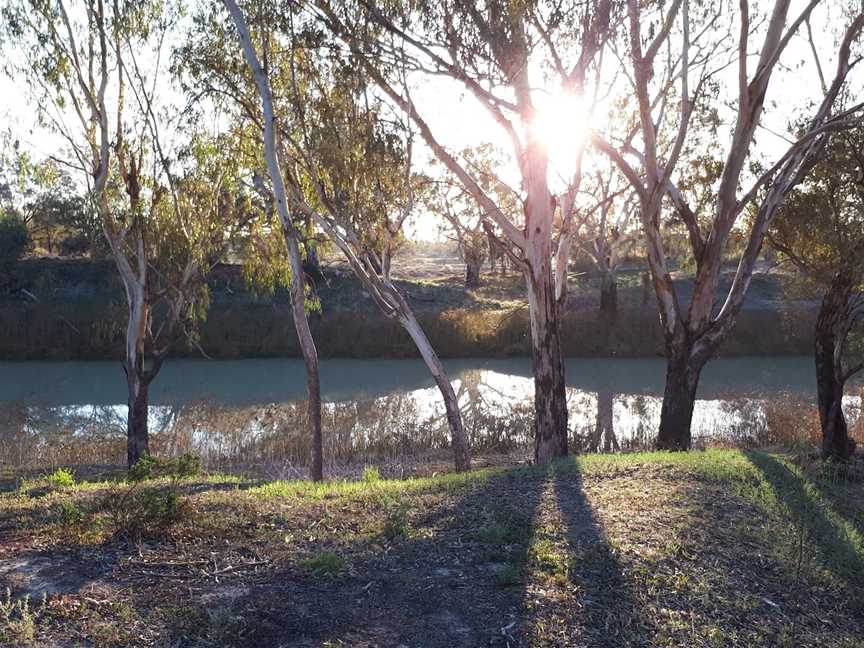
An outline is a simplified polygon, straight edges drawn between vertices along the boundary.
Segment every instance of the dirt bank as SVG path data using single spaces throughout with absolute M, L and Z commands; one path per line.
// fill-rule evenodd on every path
M 0 360 L 110 359 L 118 357 L 123 347 L 125 304 L 112 263 L 43 259 L 22 262 L 15 271 L 16 284 L 23 289 L 0 297 Z M 528 320 L 519 276 L 487 276 L 483 287 L 467 292 L 453 274 L 419 279 L 406 273 L 403 287 L 435 347 L 443 357 L 481 357 L 529 355 Z M 227 265 L 216 268 L 209 278 L 212 304 L 207 321 L 201 325 L 200 349 L 178 345 L 174 355 L 199 355 L 202 351 L 211 357 L 224 359 L 299 355 L 286 294 L 257 295 L 246 287 L 240 267 Z M 571 297 L 562 324 L 565 354 L 572 357 L 662 355 L 663 343 L 654 304 L 641 289 L 638 269 L 622 273 L 619 317 L 613 323 L 598 315 L 595 279 L 582 273 L 571 276 Z M 352 276 L 332 267 L 317 288 L 323 309 L 313 316 L 313 328 L 321 357 L 414 357 L 417 351 L 399 325 L 383 317 Z M 815 307 L 810 303 L 785 301 L 779 279 L 765 275 L 754 280 L 751 301 L 722 351 L 723 355 L 806 354 L 811 351 Z

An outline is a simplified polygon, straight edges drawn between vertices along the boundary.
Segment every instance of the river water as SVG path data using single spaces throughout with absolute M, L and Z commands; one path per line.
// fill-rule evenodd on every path
M 303 466 L 309 451 L 303 428 L 304 369 L 301 361 L 292 359 L 259 359 L 230 361 L 169 360 L 151 387 L 150 427 L 156 452 L 175 453 L 190 450 L 200 453 L 210 466 L 261 464 Z M 120 364 L 111 362 L 0 363 L 0 461 L 14 469 L 69 464 L 109 464 L 122 462 L 125 407 L 125 378 Z M 374 461 L 415 454 L 448 445 L 441 400 L 424 365 L 418 360 L 327 360 L 320 363 L 324 408 L 325 451 L 331 463 Z M 811 357 L 749 357 L 713 360 L 703 373 L 693 425 L 696 443 L 769 444 L 806 428 L 813 432 L 814 381 Z M 649 447 L 659 420 L 665 363 L 662 359 L 597 359 L 568 359 L 566 365 L 571 442 L 582 451 L 613 451 Z M 532 384 L 529 359 L 447 360 L 446 365 L 457 392 L 472 446 L 478 450 L 514 450 L 530 446 Z M 861 411 L 860 384 L 851 385 L 845 406 L 854 427 Z

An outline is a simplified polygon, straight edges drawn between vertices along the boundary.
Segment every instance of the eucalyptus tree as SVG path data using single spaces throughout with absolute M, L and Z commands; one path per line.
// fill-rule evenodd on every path
M 19 150 L 14 165 L 14 178 L 12 182 L 4 181 L 5 188 L 0 190 L 0 209 L 6 202 L 6 210 L 16 213 L 27 226 L 35 246 L 44 248 L 50 255 L 64 249 L 64 242 L 74 237 L 84 242 L 84 248 L 93 248 L 94 231 L 92 213 L 85 196 L 81 194 L 72 177 L 58 162 L 49 158 L 37 162 L 32 160 L 26 151 Z M 97 228 L 96 234 L 101 235 Z
M 465 265 L 464 288 L 471 289 L 480 286 L 482 266 L 486 260 L 489 250 L 489 238 L 483 226 L 482 212 L 470 196 L 465 193 L 461 185 L 444 180 L 432 182 L 423 195 L 421 201 L 425 213 L 436 218 L 439 222 L 438 234 L 457 246 L 458 253 Z
M 792 13 L 789 0 L 773 0 L 762 4 L 764 15 L 745 0 L 735 3 L 724 0 L 697 3 L 686 0 L 648 4 L 627 0 L 627 28 L 615 50 L 627 71 L 627 95 L 636 99 L 617 106 L 629 126 L 615 136 L 594 134 L 593 143 L 617 165 L 636 191 L 647 254 L 665 339 L 668 366 L 657 446 L 668 449 L 689 449 L 692 414 L 701 370 L 731 331 L 740 312 L 766 234 L 786 196 L 802 180 L 830 132 L 853 125 L 861 105 L 835 112 L 835 101 L 861 57 L 853 53 L 864 25 L 864 15 L 857 1 L 844 3 L 848 10 L 836 50 L 834 77 L 823 76 L 825 50 L 811 43 L 822 90 L 807 122 L 794 142 L 761 174 L 750 173 L 759 151 L 754 142 L 770 103 L 765 102 L 773 81 L 790 62 L 789 44 L 809 24 L 815 7 L 830 3 L 811 0 L 797 13 Z M 675 181 L 680 161 L 707 149 L 716 150 L 723 126 L 727 126 L 730 135 L 711 200 L 699 213 Z M 695 273 L 690 304 L 683 303 L 673 286 L 662 235 L 662 212 L 667 202 L 686 226 Z M 734 231 L 743 231 L 745 244 L 735 276 L 718 309 L 714 307 L 724 261 Z M 743 216 L 749 207 L 757 216 L 746 226 Z M 778 109 L 787 113 L 790 106 L 784 103 Z M 802 96 L 802 107 L 811 100 Z M 720 107 L 729 94 L 728 106 Z
M 822 431 L 823 457 L 844 460 L 849 457 L 853 448 L 842 406 L 845 385 L 855 374 L 864 370 L 864 126 L 859 124 L 855 129 L 837 134 L 828 142 L 803 184 L 790 194 L 768 233 L 769 244 L 798 268 L 806 285 L 804 289 L 822 297 L 815 330 L 815 362 L 818 406 Z
M 497 254 L 506 256 L 507 250 L 486 218 L 482 207 L 457 179 L 444 169 L 436 168 L 421 199 L 427 215 L 435 217 L 439 224 L 439 232 L 456 242 L 461 256 L 466 265 L 465 288 L 473 288 L 480 284 L 482 266 L 488 255 L 490 259 L 490 269 L 494 270 Z M 501 157 L 493 146 L 485 145 L 467 148 L 461 152 L 461 157 L 471 168 L 483 191 L 494 197 L 495 201 L 511 219 L 518 214 L 520 198 L 513 189 L 499 181 L 495 170 L 501 165 Z
M 160 65 L 166 36 L 176 27 L 181 6 L 169 3 L 91 0 L 68 7 L 63 0 L 11 2 L 4 10 L 5 25 L 22 54 L 23 65 L 16 71 L 29 83 L 45 124 L 58 132 L 68 145 L 67 167 L 76 169 L 100 224 L 123 285 L 128 308 L 123 363 L 128 386 L 127 460 L 130 467 L 149 452 L 148 416 L 149 388 L 171 347 L 182 337 L 194 343 L 196 326 L 206 312 L 208 297 L 204 273 L 224 252 L 236 229 L 239 200 L 237 176 L 226 153 L 230 142 L 209 140 L 203 134 L 186 134 L 186 164 L 164 142 L 164 130 L 173 128 L 175 138 L 181 134 L 156 99 L 167 80 Z
M 186 88 L 189 92 L 198 91 L 193 101 L 202 96 L 226 96 L 241 110 L 241 120 L 233 130 L 239 134 L 253 127 L 263 140 L 263 160 L 254 162 L 245 169 L 247 180 L 266 204 L 268 212 L 275 212 L 287 252 L 292 319 L 304 361 L 307 391 L 307 431 L 311 441 L 310 474 L 313 481 L 323 481 L 323 441 L 321 417 L 321 395 L 318 353 L 307 315 L 307 298 L 310 292 L 303 266 L 304 248 L 303 220 L 289 205 L 280 155 L 273 94 L 267 74 L 260 61 L 244 16 L 235 2 L 223 2 L 231 17 L 235 29 L 227 29 L 219 13 L 218 3 L 209 3 L 195 17 L 198 29 L 192 31 L 188 40 L 175 53 L 178 73 L 193 81 L 193 88 Z M 265 55 L 270 56 L 269 44 L 272 37 L 268 11 L 273 9 L 271 4 L 261 6 L 256 27 L 262 41 Z M 262 177 L 262 167 L 269 181 Z M 233 44 L 239 37 L 239 47 Z
M 568 453 L 567 407 L 560 333 L 560 307 L 566 295 L 566 267 L 572 241 L 570 227 L 577 206 L 575 198 L 581 174 L 579 162 L 585 141 L 574 142 L 572 168 L 565 170 L 565 188 L 555 193 L 550 182 L 549 153 L 538 129 L 538 88 L 540 75 L 553 79 L 546 84 L 577 96 L 586 93 L 612 23 L 614 3 L 608 0 L 562 3 L 445 1 L 430 3 L 377 3 L 371 0 L 337 3 L 325 0 L 307 2 L 391 102 L 409 115 L 425 144 L 479 205 L 490 231 L 500 231 L 526 281 L 530 316 L 532 356 L 535 382 L 535 461 L 543 464 Z M 498 126 L 511 149 L 511 161 L 519 178 L 520 212 L 514 219 L 484 189 L 469 164 L 445 147 L 443 129 L 431 126 L 428 115 L 436 98 L 418 104 L 400 81 L 406 69 L 422 78 L 445 77 L 460 85 L 484 110 L 490 123 Z
M 235 2 L 224 1 L 234 23 L 248 67 L 254 79 L 260 101 L 265 142 L 265 152 L 275 201 L 286 219 L 292 215 L 313 221 L 339 249 L 383 313 L 399 322 L 413 340 L 443 397 L 456 470 L 470 470 L 470 459 L 457 398 L 447 374 L 405 296 L 391 277 L 391 260 L 401 238 L 406 219 L 412 214 L 418 183 L 425 181 L 412 171 L 413 135 L 400 118 L 369 93 L 364 77 L 356 73 L 337 52 L 326 57 L 316 50 L 321 35 L 294 23 L 303 19 L 289 12 L 278 17 L 271 15 L 264 29 L 260 14 L 252 10 L 245 14 Z M 253 43 L 253 29 L 263 36 L 258 47 Z M 259 46 L 269 65 L 265 71 L 258 52 Z M 273 84 L 280 88 L 279 100 L 274 99 Z
M 618 305 L 617 291 L 618 283 L 618 272 L 622 263 L 640 241 L 638 225 L 635 221 L 637 210 L 627 192 L 617 186 L 622 183 L 619 175 L 606 170 L 602 172 L 598 170 L 593 176 L 586 190 L 590 189 L 595 195 L 595 207 L 585 211 L 581 224 L 580 236 L 576 237 L 577 247 L 591 262 L 600 275 L 600 313 L 611 321 L 617 319 Z

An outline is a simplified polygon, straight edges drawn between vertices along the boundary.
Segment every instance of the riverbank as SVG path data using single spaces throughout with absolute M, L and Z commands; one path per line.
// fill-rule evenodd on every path
M 17 493 L 0 496 L 0 585 L 11 587 L 12 597 L 0 604 L 0 639 L 5 645 L 192 646 L 531 646 L 858 646 L 864 629 L 864 486 L 782 454 L 714 450 L 705 452 L 579 457 L 544 468 L 486 468 L 469 474 L 387 481 L 368 471 L 363 481 L 316 486 L 303 482 L 253 482 L 220 475 L 146 481 L 134 487 L 123 483 L 72 483 L 64 476 L 27 484 Z
M 20 285 L 28 292 L 4 296 L 0 305 L 0 360 L 87 360 L 116 359 L 123 353 L 126 306 L 111 262 L 39 259 L 22 262 L 15 271 Z M 444 358 L 530 356 L 527 310 L 520 276 L 485 275 L 483 287 L 466 291 L 457 276 L 446 275 L 422 279 L 408 275 L 400 282 L 436 350 Z M 211 307 L 197 346 L 178 345 L 173 355 L 183 357 L 206 356 L 216 359 L 299 357 L 299 349 L 291 322 L 287 295 L 281 292 L 265 297 L 248 290 L 238 266 L 220 266 L 210 275 Z M 663 341 L 652 296 L 645 296 L 637 268 L 621 273 L 619 293 L 620 312 L 614 323 L 599 315 L 597 289 L 594 277 L 576 273 L 571 276 L 570 297 L 562 321 L 563 352 L 570 357 L 647 357 L 663 355 Z M 397 322 L 384 318 L 356 280 L 338 268 L 329 269 L 317 287 L 322 312 L 312 315 L 312 326 L 321 358 L 417 358 L 416 348 Z M 734 331 L 721 350 L 721 356 L 811 354 L 815 307 L 812 303 L 786 300 L 784 276 L 767 273 L 755 276 L 750 299 Z M 681 282 L 681 296 L 686 298 L 686 282 Z

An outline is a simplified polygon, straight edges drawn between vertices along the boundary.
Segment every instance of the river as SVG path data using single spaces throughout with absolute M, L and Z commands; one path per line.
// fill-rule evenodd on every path
M 259 359 L 229 361 L 169 360 L 151 387 L 150 425 L 156 451 L 174 453 L 189 450 L 200 453 L 209 465 L 278 463 L 301 466 L 308 455 L 308 441 L 303 434 L 304 369 L 301 361 L 292 359 Z M 84 463 L 116 463 L 122 461 L 126 379 L 118 362 L 28 362 L 0 364 L 0 453 L 12 468 Z M 447 432 L 439 395 L 420 360 L 325 360 L 321 364 L 326 452 L 330 462 L 377 461 L 447 446 Z M 814 385 L 812 358 L 783 356 L 718 359 L 708 364 L 701 381 L 692 432 L 697 443 L 763 444 L 781 440 L 794 428 L 812 424 Z M 583 451 L 613 451 L 649 447 L 659 418 L 665 364 L 662 359 L 597 359 L 566 360 L 571 443 Z M 452 360 L 445 363 L 456 388 L 472 445 L 478 450 L 510 450 L 530 446 L 532 380 L 527 358 Z M 845 404 L 853 426 L 861 410 L 860 383 L 851 386 Z

